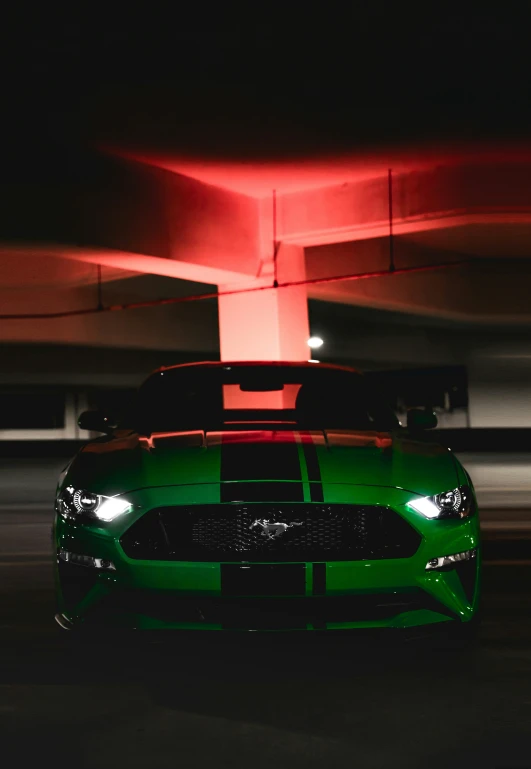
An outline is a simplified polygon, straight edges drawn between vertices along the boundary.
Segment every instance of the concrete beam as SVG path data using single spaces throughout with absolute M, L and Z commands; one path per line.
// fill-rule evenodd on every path
M 457 226 L 495 224 L 525 224 L 531 222 L 531 163 L 514 164 L 466 165 L 443 166 L 421 171 L 404 172 L 392 176 L 393 198 L 393 231 L 398 235 L 437 229 L 450 229 Z M 387 174 L 372 179 L 282 195 L 278 200 L 278 238 L 284 242 L 307 246 L 384 237 L 389 234 L 389 195 Z
M 243 276 L 254 277 L 259 266 L 259 204 L 254 199 L 163 170 L 148 167 L 138 163 L 93 153 L 80 169 L 53 179 L 41 178 L 22 183 L 5 182 L 1 198 L 5 202 L 0 230 L 0 242 L 4 253 L 46 254 L 101 264 L 127 270 L 165 275 L 206 283 L 227 283 Z
M 529 287 L 531 283 L 531 263 L 520 260 L 493 261 L 473 260 L 464 264 L 434 271 L 389 275 L 382 277 L 357 281 L 336 281 L 308 286 L 308 295 L 312 298 L 341 303 L 382 309 L 427 317 L 434 317 L 459 322 L 485 324 L 527 324 L 531 322 L 531 309 L 529 303 Z M 355 246 L 364 247 L 371 243 L 378 244 L 382 241 L 370 241 L 365 243 L 343 244 L 321 248 L 326 251 L 340 247 Z M 353 272 L 360 272 L 354 258 L 351 262 Z
M 0 227 L 0 256 L 10 255 L 15 274 L 20 259 L 21 285 L 25 285 L 23 260 L 53 257 L 132 272 L 156 274 L 233 289 L 272 284 L 276 272 L 279 283 L 305 274 L 310 280 L 386 269 L 388 262 L 389 207 L 387 175 L 277 196 L 276 233 L 271 198 L 260 200 L 159 168 L 99 155 L 79 179 L 64 178 L 60 184 L 21 185 L 5 198 L 8 202 Z M 393 176 L 393 225 L 397 266 L 427 265 L 435 261 L 446 262 L 462 258 L 464 247 L 481 256 L 483 237 L 490 256 L 526 255 L 531 231 L 531 162 L 518 163 L 462 163 L 402 172 Z M 526 289 L 514 274 L 501 275 L 494 283 L 504 287 L 506 302 L 493 294 L 480 269 L 472 280 L 485 287 L 470 297 L 470 274 L 456 271 L 381 278 L 373 281 L 332 283 L 311 287 L 311 296 L 340 302 L 369 305 L 429 315 L 479 320 L 493 317 L 493 306 L 497 308 L 496 317 L 518 322 L 528 316 Z M 298 294 L 289 307 L 302 306 L 306 287 L 279 289 L 278 297 Z M 254 302 L 242 299 L 227 300 L 227 306 L 246 305 L 238 317 L 244 318 Z M 274 323 L 281 322 L 285 302 L 278 298 Z M 273 240 L 281 243 L 276 267 Z M 304 270 L 299 270 L 302 248 L 306 249 Z M 507 245 L 507 228 L 511 226 L 511 244 Z M 283 343 L 267 341 L 280 350 Z M 504 237 L 493 236 L 497 227 Z M 431 243 L 429 233 L 438 233 Z M 467 233 L 465 240 L 455 233 Z M 311 248 L 316 243 L 327 247 Z
M 27 243 L 18 243 L 10 245 L 4 244 L 0 247 L 0 258 L 17 257 L 22 260 L 26 257 L 39 258 L 45 261 L 50 257 L 102 265 L 124 271 L 123 278 L 127 274 L 138 273 L 159 275 L 202 283 L 213 284 L 241 281 L 245 274 L 214 266 L 130 252 L 106 249 L 85 248 L 54 243 L 42 245 Z M 22 264 L 20 264 L 20 274 L 24 273 Z

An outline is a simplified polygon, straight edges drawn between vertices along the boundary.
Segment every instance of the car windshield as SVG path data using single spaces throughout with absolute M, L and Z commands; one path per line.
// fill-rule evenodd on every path
M 291 365 L 247 365 L 193 366 L 163 370 L 151 375 L 139 389 L 128 424 L 142 434 L 194 430 L 240 429 L 246 426 L 273 426 L 277 429 L 352 429 L 362 431 L 386 431 L 397 428 L 399 424 L 393 412 L 378 399 L 361 374 L 339 369 Z

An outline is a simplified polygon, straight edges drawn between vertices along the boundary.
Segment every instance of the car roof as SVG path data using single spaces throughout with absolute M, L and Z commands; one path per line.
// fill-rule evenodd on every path
M 325 363 L 317 363 L 306 361 L 205 361 L 202 362 L 194 362 L 161 367 L 152 372 L 154 374 L 163 371 L 191 368 L 218 368 L 251 366 L 269 368 L 283 367 L 323 369 L 334 371 L 343 371 L 356 374 L 362 373 L 354 368 L 340 365 Z

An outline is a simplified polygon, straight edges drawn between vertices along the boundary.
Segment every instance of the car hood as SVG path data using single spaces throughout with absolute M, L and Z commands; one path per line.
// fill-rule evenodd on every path
M 74 459 L 62 483 L 104 494 L 113 495 L 140 489 L 195 484 L 220 484 L 222 502 L 224 488 L 235 488 L 234 483 L 239 482 L 239 498 L 244 499 L 243 487 L 257 491 L 256 482 L 284 484 L 348 484 L 397 488 L 424 495 L 430 495 L 455 487 L 458 483 L 457 463 L 449 450 L 426 438 L 414 439 L 404 431 L 394 433 L 339 431 L 302 432 L 250 430 L 158 434 L 147 438 L 131 432 L 120 432 L 87 444 Z

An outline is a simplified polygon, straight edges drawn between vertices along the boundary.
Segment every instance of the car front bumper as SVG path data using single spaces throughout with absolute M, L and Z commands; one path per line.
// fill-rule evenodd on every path
M 101 625 L 142 629 L 239 630 L 337 630 L 359 628 L 404 628 L 455 621 L 466 623 L 474 618 L 479 604 L 481 561 L 478 514 L 466 520 L 427 520 L 407 509 L 405 492 L 392 490 L 385 502 L 403 517 L 420 535 L 420 544 L 412 557 L 371 560 L 330 560 L 257 562 L 227 561 L 141 560 L 127 556 L 119 540 L 135 520 L 122 518 L 105 525 L 87 525 L 57 516 L 55 527 L 55 549 L 109 560 L 116 568 L 108 570 L 64 562 L 56 558 L 57 611 L 61 622 L 69 626 Z M 158 491 L 155 499 L 152 489 L 141 492 L 131 501 L 138 506 L 137 521 L 156 505 L 188 502 L 183 492 L 169 489 Z M 447 570 L 425 570 L 429 559 L 475 549 L 476 557 Z M 380 500 L 381 493 L 367 488 L 366 492 L 356 487 L 356 502 L 373 503 Z M 352 487 L 339 491 L 335 486 L 333 503 L 352 503 Z
M 58 588 L 58 610 L 71 624 L 98 625 L 144 629 L 265 630 L 333 630 L 373 627 L 403 628 L 455 620 L 466 622 L 472 619 L 477 609 L 479 593 L 480 553 L 478 549 L 476 558 L 446 571 L 425 571 L 426 558 L 371 561 L 346 561 L 261 564 L 140 561 L 132 563 L 124 555 L 121 561 L 114 556 L 116 571 L 98 572 L 89 567 L 58 562 L 56 568 Z

